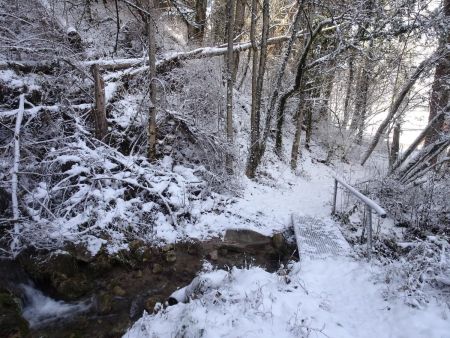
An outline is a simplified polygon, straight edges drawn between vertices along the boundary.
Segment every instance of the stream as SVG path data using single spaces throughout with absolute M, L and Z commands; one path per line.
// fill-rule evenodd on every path
M 134 322 L 141 317 L 144 311 L 152 313 L 158 303 L 167 305 L 172 302 L 166 302 L 174 291 L 191 283 L 207 261 L 217 268 L 224 268 L 233 266 L 246 267 L 253 265 L 263 266 L 269 271 L 276 271 L 281 263 L 285 263 L 294 256 L 295 246 L 287 243 L 282 236 L 276 235 L 269 237 L 246 230 L 235 231 L 225 235 L 224 239 L 217 238 L 201 242 L 185 242 L 166 245 L 162 247 L 150 247 L 141 242 L 130 243 L 130 250 L 111 256 L 103 252 L 93 257 L 88 257 L 78 248 L 69 247 L 56 253 L 31 250 L 24 252 L 14 260 L 0 260 L 0 337 L 11 338 L 24 337 L 67 338 L 88 337 L 121 337 Z

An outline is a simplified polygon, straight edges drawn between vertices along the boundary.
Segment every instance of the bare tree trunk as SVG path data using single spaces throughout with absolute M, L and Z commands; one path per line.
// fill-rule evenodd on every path
M 149 82 L 150 102 L 149 111 L 148 134 L 148 149 L 147 151 L 149 160 L 152 161 L 156 160 L 156 139 L 157 135 L 156 120 L 157 109 L 156 108 L 156 86 L 155 82 L 156 78 L 156 38 L 155 40 L 156 28 L 154 18 L 147 17 L 148 48 L 149 58 L 149 73 L 148 78 Z M 148 11 L 153 14 L 154 12 L 154 0 L 148 0 Z
M 199 42 L 201 44 L 203 43 L 205 31 L 206 22 L 207 0 L 196 0 L 195 5 L 195 22 L 197 26 L 193 28 L 193 38 Z
M 353 54 L 349 57 L 348 61 L 349 73 L 346 91 L 346 93 L 344 105 L 344 112 L 343 121 L 342 125 L 344 129 L 346 129 L 348 124 L 350 113 L 349 108 L 350 110 L 350 103 L 352 95 L 352 89 L 354 78 L 354 67 L 353 62 L 354 56 Z
M 400 148 L 400 142 L 401 126 L 400 122 L 397 122 L 393 130 L 392 144 L 391 145 L 389 157 L 389 167 L 392 168 L 392 166 L 398 159 L 399 152 Z
M 293 145 L 292 144 L 291 156 L 291 160 L 290 164 L 292 170 L 296 170 L 299 154 L 301 135 L 302 126 L 303 122 L 303 112 L 301 100 L 300 98 L 297 110 L 296 127 L 296 128 Z
M 277 120 L 277 135 L 279 150 L 281 149 L 282 139 L 282 132 L 284 117 L 284 111 L 287 101 L 291 96 L 300 91 L 300 87 L 304 76 L 306 71 L 305 67 L 308 54 L 311 48 L 312 44 L 314 40 L 320 33 L 325 26 L 333 22 L 332 20 L 326 19 L 319 23 L 306 41 L 304 47 L 297 66 L 297 71 L 293 86 L 284 92 L 280 97 L 278 105 L 275 105 L 274 111 L 268 113 L 274 115 L 276 112 Z M 266 125 L 267 136 L 270 129 L 270 125 L 268 126 Z M 268 137 L 266 137 L 261 141 L 265 143 Z M 261 156 L 264 154 L 262 152 Z
M 315 112 L 316 108 L 315 99 L 319 97 L 319 89 L 317 88 L 311 90 L 310 100 L 307 106 L 306 123 L 305 145 L 305 149 L 310 149 L 311 140 L 313 128 L 313 113 Z
M 266 132 L 270 130 L 271 122 L 279 95 L 282 84 L 283 76 L 288 63 L 289 58 L 293 47 L 295 38 L 298 32 L 303 6 L 303 0 L 302 1 L 298 1 L 299 7 L 296 14 L 292 28 L 291 36 L 285 49 L 283 53 L 283 56 L 280 68 L 278 71 L 277 78 L 274 88 L 269 100 L 269 104 L 266 115 L 266 121 L 264 137 L 261 143 L 260 156 L 263 156 L 265 149 Z M 279 154 L 281 154 L 282 145 L 282 122 L 277 121 L 277 128 L 279 123 L 281 124 L 277 130 L 276 144 L 275 151 Z
M 246 1 L 244 0 L 236 0 L 235 18 L 234 27 L 234 36 L 237 37 L 237 41 L 240 41 L 240 36 L 242 33 L 245 22 L 245 15 Z M 238 70 L 239 69 L 240 53 L 234 53 L 234 58 L 233 79 L 233 83 L 235 83 Z
M 233 50 L 234 22 L 235 0 L 227 0 L 227 41 L 228 45 L 227 54 L 227 78 L 226 109 L 226 124 L 227 140 L 230 146 L 233 144 L 233 121 L 232 117 L 233 113 Z M 233 174 L 233 164 L 232 157 L 231 153 L 227 153 L 226 158 L 226 169 L 229 174 Z
M 371 78 L 369 69 L 370 65 L 370 56 L 364 58 L 363 68 L 357 86 L 359 93 L 355 101 L 354 113 L 351 125 L 351 129 L 356 132 L 356 143 L 361 144 L 365 127 L 365 123 L 367 112 L 368 95 L 370 82 Z
M 450 88 L 449 84 L 450 70 L 450 53 L 449 49 L 450 43 L 450 34 L 448 29 L 447 31 L 447 35 L 442 37 L 440 41 L 439 48 L 443 56 L 436 66 L 434 80 L 431 93 L 430 104 L 429 121 L 433 120 L 437 114 L 447 108 L 450 100 Z M 439 136 L 439 134 L 443 128 L 445 118 L 443 114 L 439 119 L 435 120 L 434 124 L 425 138 L 425 146 L 426 146 L 434 142 Z M 450 0 L 443 0 L 443 7 L 446 20 L 450 20 Z
M 250 178 L 254 178 L 256 173 L 260 151 L 260 115 L 261 101 L 267 54 L 267 44 L 269 28 L 269 0 L 264 0 L 263 7 L 263 24 L 259 62 L 258 66 L 257 53 L 253 54 L 252 95 L 251 124 L 251 130 L 250 151 L 249 158 L 246 169 L 246 175 Z M 251 32 L 254 43 L 256 45 L 255 37 L 256 17 L 256 0 L 252 4 L 252 23 Z M 258 50 L 254 47 L 254 53 Z
M 335 72 L 334 68 L 324 79 L 324 85 L 322 88 L 321 94 L 320 98 L 321 98 L 319 114 L 319 118 L 321 119 L 326 118 L 328 121 L 329 109 L 329 101 L 333 87 L 333 83 Z M 334 62 L 330 62 L 330 68 L 334 67 Z
M 383 121 L 380 125 L 369 147 L 364 155 L 360 165 L 364 165 L 367 160 L 370 156 L 378 143 L 381 136 L 390 122 L 394 117 L 407 94 L 425 69 L 430 65 L 431 61 L 435 58 L 435 54 L 432 54 L 430 57 L 423 61 L 421 63 L 410 77 L 409 81 L 405 83 L 397 97 L 391 107 L 388 115 Z
M 104 85 L 104 81 L 100 73 L 99 66 L 95 64 L 91 67 L 91 71 L 94 79 L 94 83 L 95 101 L 94 109 L 92 110 L 95 129 L 95 137 L 100 140 L 103 140 L 106 136 L 108 132 L 108 126 L 106 116 L 105 91 Z

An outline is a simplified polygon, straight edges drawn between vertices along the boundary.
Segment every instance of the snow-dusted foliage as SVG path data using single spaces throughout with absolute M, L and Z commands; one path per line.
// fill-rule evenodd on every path
M 406 303 L 416 307 L 421 307 L 430 302 L 431 298 L 436 298 L 447 303 L 450 307 L 450 246 L 446 238 L 438 236 L 430 236 L 424 240 L 411 242 L 400 243 L 400 247 L 407 252 L 397 260 L 392 260 L 383 274 L 382 277 L 387 286 L 386 291 L 386 297 L 392 298 L 398 297 L 403 299 Z
M 450 202 L 448 197 L 450 192 L 448 184 L 448 174 L 444 171 L 443 173 L 431 172 L 423 178 L 410 184 L 400 184 L 397 180 L 390 178 L 375 182 L 371 186 L 376 194 L 388 210 L 399 226 L 416 228 L 425 231 L 430 230 L 436 232 L 450 234 Z
M 207 170 L 199 161 L 195 164 L 180 160 L 173 151 L 161 156 L 161 160 L 153 164 L 148 163 L 145 157 L 145 142 L 135 145 L 135 151 L 126 156 L 112 147 L 93 138 L 90 133 L 91 125 L 85 114 L 56 106 L 52 108 L 45 107 L 40 110 L 26 109 L 21 129 L 21 141 L 19 182 L 21 215 L 17 223 L 19 231 L 13 234 L 9 218 L 3 220 L 2 246 L 7 247 L 13 236 L 19 237 L 20 246 L 15 248 L 16 252 L 29 245 L 40 248 L 53 249 L 62 247 L 68 242 L 82 243 L 95 255 L 103 244 L 110 253 L 127 248 L 127 243 L 137 238 L 148 242 L 173 241 L 186 235 L 184 229 L 186 224 L 195 224 L 200 213 L 218 204 L 206 202 L 211 194 L 211 181 L 217 188 L 223 181 L 219 176 Z M 3 191 L 10 191 L 12 156 L 14 151 L 13 134 L 15 115 L 11 114 L 2 117 L 2 137 L 7 147 L 3 147 L 1 166 L 1 180 Z M 171 114 L 171 123 L 165 119 L 161 125 L 172 126 L 171 134 L 165 133 L 166 137 L 181 138 L 184 134 L 178 129 L 183 128 L 194 134 L 184 138 L 185 152 L 190 146 L 190 152 L 185 157 L 193 156 L 197 148 L 194 143 L 202 137 L 202 133 L 195 133 L 187 123 Z M 129 119 L 124 125 L 139 130 L 139 120 Z M 118 135 L 127 135 L 116 130 L 110 142 L 124 142 Z M 209 145 L 202 145 L 216 150 L 215 138 L 211 138 Z M 117 114 L 113 123 L 129 112 L 125 110 Z M 209 151 L 209 161 L 214 160 Z M 208 140 L 207 134 L 202 140 Z M 5 195 L 6 204 L 9 197 Z

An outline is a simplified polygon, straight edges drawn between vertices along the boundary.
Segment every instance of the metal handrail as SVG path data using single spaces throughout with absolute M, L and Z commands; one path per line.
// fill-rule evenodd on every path
M 366 212 L 366 217 L 365 222 L 368 226 L 368 244 L 367 242 L 368 250 L 368 255 L 369 259 L 371 258 L 372 246 L 372 209 L 382 218 L 388 217 L 386 211 L 375 202 L 366 196 L 353 187 L 348 184 L 342 179 L 334 175 L 334 189 L 332 211 L 333 216 L 336 212 L 337 193 L 338 183 L 339 183 L 344 187 L 351 193 L 365 204 Z

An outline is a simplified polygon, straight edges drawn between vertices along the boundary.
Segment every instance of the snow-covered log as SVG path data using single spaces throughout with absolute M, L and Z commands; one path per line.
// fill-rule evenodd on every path
M 179 289 L 172 293 L 168 299 L 169 306 L 170 305 L 174 305 L 180 303 L 187 303 L 193 294 L 198 290 L 201 285 L 201 280 L 199 276 L 198 276 L 193 279 L 191 283 L 185 287 Z
M 14 158 L 13 167 L 11 171 L 12 178 L 11 179 L 12 202 L 13 220 L 15 221 L 14 228 L 14 233 L 13 240 L 11 246 L 12 252 L 15 252 L 18 246 L 18 238 L 20 230 L 19 226 L 18 221 L 20 215 L 18 203 L 18 176 L 20 160 L 20 132 L 24 111 L 24 106 L 25 98 L 24 94 L 20 94 L 19 108 L 17 114 L 14 132 Z

